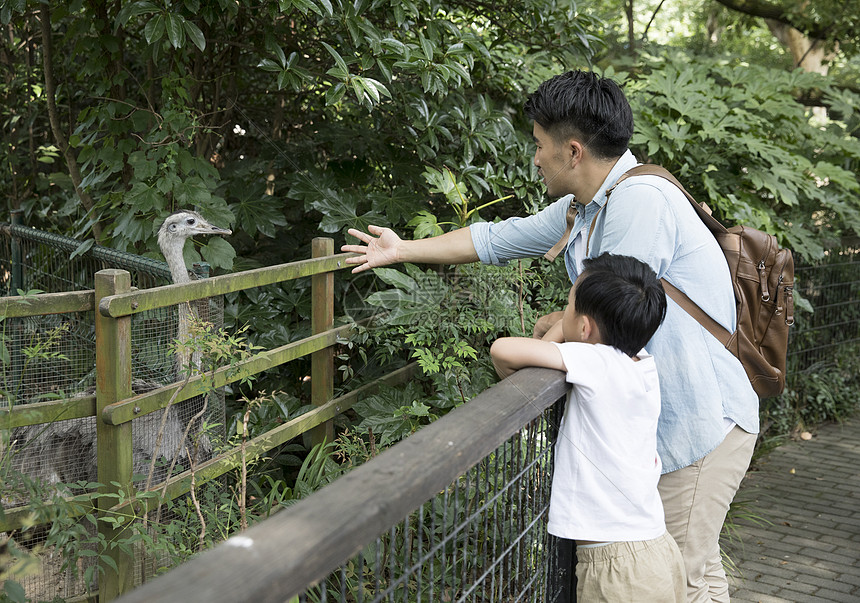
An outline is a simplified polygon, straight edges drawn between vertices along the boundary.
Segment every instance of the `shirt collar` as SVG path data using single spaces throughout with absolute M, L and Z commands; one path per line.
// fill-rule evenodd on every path
M 617 161 L 599 188 L 591 202 L 595 203 L 599 206 L 605 205 L 606 200 L 606 191 L 617 182 L 618 179 L 626 172 L 637 165 L 638 162 L 630 150 L 628 149 Z

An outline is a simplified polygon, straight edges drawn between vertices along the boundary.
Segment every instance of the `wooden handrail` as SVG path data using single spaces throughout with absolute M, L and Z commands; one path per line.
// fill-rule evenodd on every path
M 95 301 L 94 290 L 86 290 L 84 291 L 77 291 L 21 296 L 10 296 L 0 298 L 0 316 L 7 318 L 19 318 L 43 315 L 90 311 L 94 310 Z
M 99 312 L 104 316 L 119 317 L 199 299 L 212 297 L 251 288 L 283 282 L 299 278 L 349 268 L 344 259 L 356 255 L 345 253 L 255 269 L 232 274 L 227 274 L 183 284 L 174 284 L 106 297 L 99 303 Z
M 340 566 L 365 545 L 397 523 L 501 445 L 568 392 L 562 372 L 546 369 L 530 368 L 518 372 L 310 496 L 117 600 L 124 603 L 176 600 L 185 602 L 230 603 L 237 601 L 283 603 Z

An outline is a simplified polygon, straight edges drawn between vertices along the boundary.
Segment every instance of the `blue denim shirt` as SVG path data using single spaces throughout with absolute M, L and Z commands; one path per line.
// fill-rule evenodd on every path
M 658 450 L 666 473 L 689 465 L 715 449 L 726 436 L 726 417 L 750 433 L 759 433 L 758 399 L 739 361 L 719 342 L 669 298 L 666 319 L 646 347 L 656 360 L 661 385 L 662 407 L 658 427 Z M 658 176 L 641 176 L 624 180 L 612 193 L 609 205 L 598 215 L 585 258 L 607 252 L 637 257 L 686 294 L 709 315 L 731 332 L 735 330 L 736 310 L 728 267 L 721 249 L 679 189 Z M 563 197 L 532 217 L 510 219 L 497 223 L 477 223 L 470 226 L 473 243 L 481 262 L 503 265 L 512 259 L 544 255 L 562 236 L 566 227 L 566 213 L 573 196 Z M 606 201 L 605 193 L 624 172 L 638 164 L 629 150 L 617 162 L 591 201 L 579 209 L 563 258 L 572 282 L 578 275 L 575 247 L 583 244 L 595 216 Z

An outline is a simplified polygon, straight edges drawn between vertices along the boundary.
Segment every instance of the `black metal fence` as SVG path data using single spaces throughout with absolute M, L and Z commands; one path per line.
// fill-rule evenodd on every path
M 549 502 L 552 459 L 551 432 L 557 413 L 551 411 L 532 422 L 462 475 L 440 493 L 411 513 L 321 582 L 308 588 L 299 597 L 299 601 L 356 601 L 361 602 L 404 601 L 557 601 L 559 592 L 551 586 L 548 571 L 555 556 L 545 528 Z
M 814 371 L 831 357 L 834 350 L 860 343 L 860 251 L 853 249 L 832 250 L 822 261 L 812 264 L 797 265 L 795 272 L 795 290 L 800 298 L 799 306 L 804 300 L 814 309 L 811 313 L 798 307 L 795 312 L 796 324 L 792 330 L 788 353 L 788 367 L 789 377 L 792 373 Z

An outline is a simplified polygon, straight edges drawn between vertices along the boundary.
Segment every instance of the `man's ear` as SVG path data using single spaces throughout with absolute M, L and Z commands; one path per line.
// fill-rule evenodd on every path
M 571 157 L 570 166 L 573 167 L 580 162 L 583 158 L 583 146 L 581 142 L 575 138 L 570 138 L 568 141 L 568 149 Z

